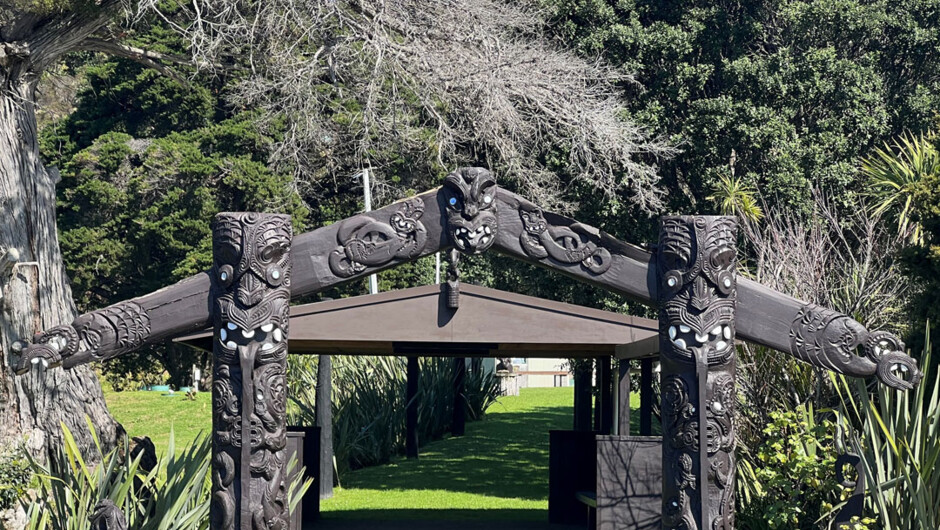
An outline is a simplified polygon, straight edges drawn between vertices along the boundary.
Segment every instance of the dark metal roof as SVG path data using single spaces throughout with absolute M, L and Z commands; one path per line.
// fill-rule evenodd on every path
M 460 309 L 447 309 L 443 285 L 432 285 L 291 307 L 289 352 L 303 354 L 466 355 L 569 358 L 632 353 L 631 358 L 658 353 L 658 321 L 558 302 L 467 284 L 460 284 Z M 203 349 L 211 349 L 211 330 L 176 340 Z M 632 343 L 642 347 L 624 348 Z

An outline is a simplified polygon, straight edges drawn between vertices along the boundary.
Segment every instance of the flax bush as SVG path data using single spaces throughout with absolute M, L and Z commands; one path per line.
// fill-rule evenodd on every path
M 95 466 L 87 464 L 71 433 L 63 426 L 64 445 L 51 453 L 47 464 L 30 458 L 30 466 L 38 481 L 34 498 L 22 500 L 29 517 L 28 530 L 86 530 L 95 506 L 102 500 L 109 499 L 123 512 L 130 530 L 207 530 L 209 525 L 211 439 L 203 434 L 180 455 L 176 454 L 174 438 L 172 431 L 166 452 L 158 457 L 153 469 L 145 470 L 142 465 L 144 451 L 131 458 L 130 445 L 126 437 L 118 447 L 103 455 L 98 444 L 99 463 Z M 304 481 L 302 471 L 288 489 L 289 506 L 295 506 L 311 484 L 310 480 Z M 289 469 L 297 464 L 292 460 Z M 96 430 L 88 423 L 93 434 Z
M 867 501 L 870 509 L 877 514 L 879 528 L 886 530 L 915 530 L 940 528 L 940 381 L 931 362 L 930 325 L 925 333 L 927 340 L 924 353 L 918 361 L 924 369 L 924 379 L 914 391 L 901 392 L 879 385 L 872 391 L 862 380 L 851 380 L 841 376 L 833 377 L 841 399 L 839 411 L 840 424 L 845 428 L 850 446 L 861 457 L 869 488 Z

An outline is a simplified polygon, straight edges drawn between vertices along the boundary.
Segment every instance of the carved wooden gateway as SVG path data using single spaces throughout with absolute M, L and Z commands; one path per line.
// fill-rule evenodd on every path
M 662 374 L 663 453 L 662 528 L 709 530 L 734 528 L 735 338 L 771 347 L 819 367 L 857 377 L 877 376 L 884 385 L 910 390 L 922 378 L 916 362 L 904 353 L 904 344 L 892 334 L 870 331 L 848 316 L 804 302 L 735 275 L 737 232 L 732 217 L 664 217 L 658 244 L 653 254 L 568 218 L 545 211 L 514 193 L 498 188 L 494 176 L 483 168 L 462 168 L 447 176 L 442 188 L 292 238 L 287 216 L 263 214 L 219 214 L 213 229 L 214 268 L 159 291 L 77 317 L 73 323 L 40 332 L 22 352 L 17 372 L 105 360 L 155 343 L 210 327 L 214 329 L 212 529 L 286 529 L 285 380 L 290 300 L 440 251 L 452 251 L 450 308 L 459 307 L 458 254 L 494 250 L 659 307 Z

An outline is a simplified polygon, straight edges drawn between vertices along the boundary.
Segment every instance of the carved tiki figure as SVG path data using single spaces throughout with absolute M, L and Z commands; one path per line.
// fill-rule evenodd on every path
M 214 266 L 211 272 L 213 282 L 214 360 L 213 398 L 213 441 L 211 523 L 213 529 L 280 530 L 288 527 L 286 476 L 286 364 L 289 317 L 291 224 L 289 216 L 272 214 L 225 213 L 217 215 L 213 231 Z
M 732 217 L 667 217 L 663 219 L 657 258 L 659 285 L 662 376 L 662 409 L 664 429 L 663 454 L 663 528 L 708 530 L 731 529 L 734 525 L 734 455 L 735 437 L 733 417 L 735 402 L 734 376 L 735 372 L 735 299 L 736 223 Z
M 489 171 L 482 168 L 461 168 L 446 176 L 443 189 L 447 218 L 447 233 L 452 243 L 459 251 L 472 254 L 480 253 L 491 247 L 495 241 L 497 229 L 496 202 L 497 187 L 495 178 Z

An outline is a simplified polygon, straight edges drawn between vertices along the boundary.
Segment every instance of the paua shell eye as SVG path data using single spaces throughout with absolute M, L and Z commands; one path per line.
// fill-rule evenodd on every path
M 265 275 L 268 283 L 274 286 L 279 286 L 283 282 L 284 278 L 284 272 L 280 267 L 276 265 L 272 265 L 266 269 Z
M 448 204 L 451 206 L 456 206 L 458 202 L 458 199 L 455 197 L 450 197 L 448 201 Z
M 219 267 L 217 273 L 219 282 L 224 286 L 228 286 L 232 284 L 234 274 L 233 269 L 231 265 L 226 264 Z
M 734 288 L 736 284 L 736 280 L 734 275 L 730 271 L 725 270 L 720 272 L 717 276 L 718 288 L 721 293 L 726 295 L 730 293 Z
M 664 278 L 664 283 L 665 287 L 668 291 L 673 292 L 678 291 L 682 286 L 682 273 L 676 270 L 672 270 L 665 273 Z

